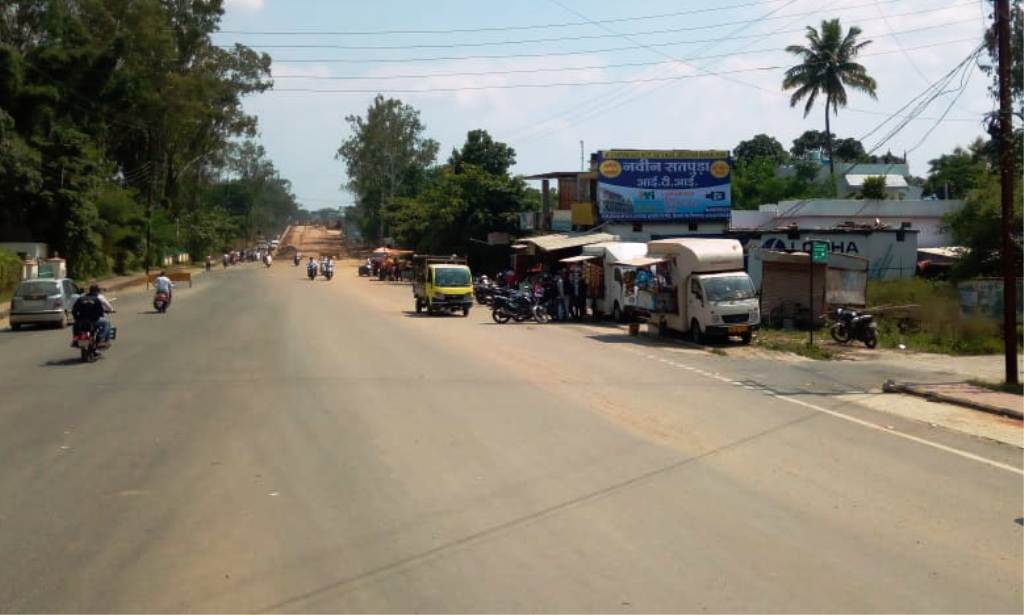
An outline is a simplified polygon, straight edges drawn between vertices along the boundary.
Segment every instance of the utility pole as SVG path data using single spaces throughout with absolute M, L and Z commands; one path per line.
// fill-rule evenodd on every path
M 585 171 L 584 152 L 584 141 L 580 139 L 580 168 L 581 172 Z
M 1003 327 L 1005 366 L 1005 381 L 1009 384 L 1018 384 L 1018 371 L 1016 333 L 1016 277 L 1017 259 L 1012 234 L 1014 195 L 1014 159 L 1012 119 L 1012 106 L 1010 89 L 1011 69 L 1010 36 L 1010 13 L 1009 0 L 995 0 L 995 9 L 998 61 L 999 122 L 1000 173 L 1001 179 L 1001 213 L 1003 284 Z

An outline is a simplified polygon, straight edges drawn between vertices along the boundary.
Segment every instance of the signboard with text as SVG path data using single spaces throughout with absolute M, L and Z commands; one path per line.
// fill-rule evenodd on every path
M 598 190 L 597 199 L 600 216 L 605 220 L 729 220 L 731 210 L 731 161 L 726 151 L 651 150 L 606 150 L 598 152 Z

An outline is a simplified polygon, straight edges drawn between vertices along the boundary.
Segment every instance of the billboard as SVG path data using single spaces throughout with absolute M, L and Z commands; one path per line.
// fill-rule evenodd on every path
M 643 150 L 603 150 L 598 153 L 597 201 L 600 214 L 604 220 L 729 220 L 731 208 L 731 161 L 727 151 Z

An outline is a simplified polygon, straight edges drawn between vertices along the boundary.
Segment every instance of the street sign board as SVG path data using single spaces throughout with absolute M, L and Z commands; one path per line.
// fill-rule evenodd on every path
M 811 248 L 811 259 L 814 264 L 823 264 L 828 262 L 829 244 L 823 241 L 813 241 Z
M 605 150 L 598 153 L 598 190 L 597 199 L 600 216 L 605 220 L 727 220 L 731 217 L 731 160 L 727 151 L 648 150 Z

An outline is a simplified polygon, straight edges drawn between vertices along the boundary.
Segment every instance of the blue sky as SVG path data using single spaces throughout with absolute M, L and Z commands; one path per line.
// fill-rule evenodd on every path
M 223 45 L 241 41 L 274 57 L 275 89 L 246 100 L 246 108 L 259 117 L 260 140 L 306 209 L 350 204 L 352 196 L 338 189 L 345 181 L 343 164 L 332 156 L 349 131 L 344 116 L 364 113 L 377 90 L 419 108 L 429 135 L 441 143 L 441 160 L 462 143 L 468 130 L 482 128 L 516 148 L 518 173 L 579 169 L 581 139 L 586 152 L 613 147 L 728 149 L 756 133 L 769 133 L 787 146 L 805 129 L 823 130 L 823 107 L 817 106 L 805 120 L 801 107 L 792 109 L 780 87 L 783 69 L 793 60 L 782 48 L 803 41 L 802 28 L 836 16 L 846 25 L 859 25 L 871 43 L 861 60 L 879 83 L 877 101 L 856 93 L 832 125 L 839 137 L 862 137 L 965 58 L 981 39 L 987 7 L 977 0 L 759 0 L 606 2 L 602 0 L 438 1 L 428 3 L 405 0 L 226 0 L 227 12 L 215 40 Z M 936 124 L 954 96 L 942 96 L 879 149 L 901 153 L 908 148 L 913 173 L 924 175 L 928 160 L 982 134 L 981 115 L 993 107 L 987 93 L 988 77 L 976 69 L 943 122 Z M 885 132 L 883 128 L 864 140 L 869 150 Z M 388 93 L 394 90 L 447 90 Z

